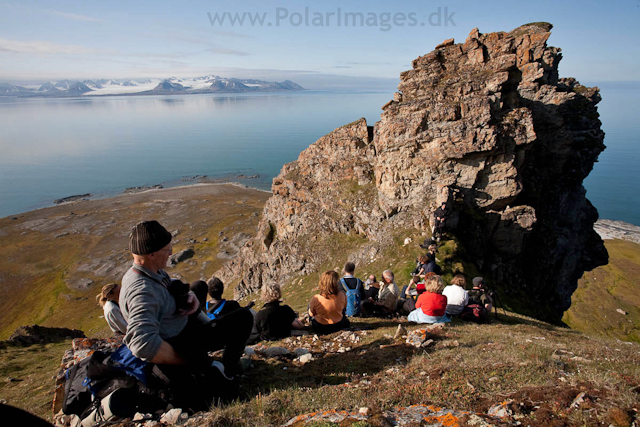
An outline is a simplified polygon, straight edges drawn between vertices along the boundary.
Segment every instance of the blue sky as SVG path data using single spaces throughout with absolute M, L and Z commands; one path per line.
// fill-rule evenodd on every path
M 412 59 L 429 52 L 444 39 L 453 38 L 462 43 L 472 28 L 478 27 L 481 32 L 508 31 L 528 22 L 547 21 L 555 25 L 549 44 L 562 48 L 564 57 L 560 65 L 560 76 L 573 76 L 584 82 L 627 81 L 640 80 L 640 0 L 584 1 L 409 1 L 392 3 L 388 1 L 254 1 L 244 2 L 200 1 L 184 2 L 162 1 L 22 1 L 0 3 L 0 81 L 12 82 L 94 78 L 188 77 L 213 73 L 221 76 L 275 80 L 291 79 L 310 89 L 337 88 L 356 84 L 363 88 L 395 87 L 400 72 L 409 69 Z M 263 25 L 250 25 L 248 15 L 243 25 L 231 25 L 226 15 L 224 24 L 210 22 L 216 14 L 253 14 L 264 19 Z M 362 13 L 366 25 L 337 25 L 336 15 L 326 16 L 339 11 L 343 13 Z M 305 7 L 309 17 L 309 25 L 304 22 Z M 397 15 L 397 26 L 390 21 Z

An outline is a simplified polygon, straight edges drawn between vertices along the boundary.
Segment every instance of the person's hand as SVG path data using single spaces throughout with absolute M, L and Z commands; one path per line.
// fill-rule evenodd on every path
M 187 299 L 187 306 L 188 308 L 178 310 L 178 314 L 182 316 L 188 316 L 196 312 L 199 308 L 199 301 L 194 293 L 195 292 L 189 291 Z

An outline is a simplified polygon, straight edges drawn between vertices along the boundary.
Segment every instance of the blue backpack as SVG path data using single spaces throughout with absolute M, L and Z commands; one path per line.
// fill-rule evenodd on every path
M 226 302 L 227 301 L 223 299 L 218 308 L 216 308 L 213 312 L 209 313 L 209 301 L 206 302 L 206 308 L 205 306 L 207 316 L 211 319 L 214 320 L 219 315 L 223 308 Z
M 361 301 L 360 286 L 362 286 L 362 283 L 360 279 L 356 279 L 357 281 L 356 285 L 354 289 L 349 288 L 346 283 L 343 277 L 340 281 L 347 297 L 346 316 L 356 316 L 360 314 L 361 310 Z

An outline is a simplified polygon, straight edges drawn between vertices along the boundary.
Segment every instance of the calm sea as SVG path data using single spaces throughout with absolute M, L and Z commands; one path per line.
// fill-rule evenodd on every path
M 128 187 L 159 184 L 167 186 L 186 184 L 185 178 L 202 175 L 215 179 L 240 175 L 260 175 L 257 179 L 243 180 L 248 185 L 267 190 L 283 164 L 295 160 L 302 150 L 325 134 L 342 125 L 364 116 L 371 125 L 380 118 L 380 107 L 392 98 L 393 93 L 346 93 L 302 92 L 295 93 L 117 97 L 66 99 L 34 99 L 0 100 L 0 217 L 50 205 L 55 199 L 88 192 L 97 197 L 116 195 Z M 603 99 L 599 108 L 608 147 L 585 183 L 588 197 L 599 210 L 601 217 L 640 224 L 640 172 L 637 167 L 640 147 L 637 143 L 640 132 L 638 91 L 602 88 Z

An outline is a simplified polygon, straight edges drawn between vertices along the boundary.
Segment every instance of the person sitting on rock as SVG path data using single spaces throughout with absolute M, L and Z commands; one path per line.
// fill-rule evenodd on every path
M 125 335 L 127 328 L 127 323 L 123 316 L 118 302 L 121 288 L 120 284 L 114 283 L 103 286 L 101 293 L 96 296 L 96 300 L 103 309 L 104 317 L 112 331 L 116 334 Z
M 446 314 L 447 301 L 447 297 L 441 294 L 444 288 L 444 282 L 440 276 L 435 275 L 430 277 L 426 283 L 426 291 L 418 297 L 416 304 L 416 309 L 409 314 L 408 319 L 409 321 L 422 324 L 425 323 L 443 323 L 452 321 L 450 316 Z
M 490 313 L 493 306 L 493 300 L 490 295 L 487 294 L 484 288 L 486 283 L 482 277 L 475 277 L 472 282 L 474 287 L 468 292 L 469 298 L 468 305 L 463 310 L 459 316 L 464 320 L 472 321 L 478 323 L 485 323 L 488 318 L 487 314 Z
M 186 288 L 187 293 L 173 294 L 174 284 L 164 269 L 172 252 L 171 235 L 158 221 L 143 221 L 133 227 L 129 236 L 129 247 L 133 257 L 133 264 L 123 277 L 119 301 L 123 315 L 128 324 L 124 341 L 134 356 L 149 362 L 162 365 L 188 365 L 192 368 L 210 369 L 211 363 L 207 352 L 224 349 L 221 373 L 229 377 L 236 375 L 240 360 L 253 325 L 253 317 L 247 309 L 239 309 L 212 321 L 198 310 L 199 304 L 195 295 Z
M 379 291 L 379 283 L 376 279 L 376 275 L 370 275 L 368 279 L 366 280 L 364 285 L 365 293 L 364 297 L 363 302 L 370 299 L 377 300 L 377 296 Z
M 365 315 L 384 316 L 394 313 L 396 311 L 399 295 L 399 290 L 394 281 L 394 273 L 390 270 L 385 270 L 383 273 L 383 279 L 379 284 L 379 289 L 377 301 L 371 298 L 363 302 L 363 312 Z
M 433 243 L 428 246 L 428 255 L 436 262 L 440 261 L 436 258 L 436 253 L 438 252 L 438 248 L 437 244 Z
M 436 257 L 430 253 L 426 255 L 428 259 L 425 272 L 428 273 L 432 272 L 436 274 L 437 275 L 441 275 L 442 271 L 441 267 L 436 263 Z
M 344 291 L 347 296 L 347 309 L 346 314 L 349 316 L 359 316 L 361 312 L 361 307 L 362 301 L 364 301 L 366 297 L 364 285 L 360 279 L 354 276 L 355 270 L 355 264 L 352 262 L 347 262 L 344 267 L 344 276 L 340 280 L 341 289 Z
M 335 271 L 330 270 L 323 273 L 319 281 L 319 294 L 314 295 L 310 301 L 308 314 L 311 318 L 312 329 L 318 334 L 327 334 L 332 333 L 350 326 L 350 322 L 344 312 L 346 308 L 347 300 L 345 293 L 339 289 L 339 276 Z
M 429 279 L 437 274 L 433 272 L 429 272 L 422 278 L 420 282 L 416 284 L 416 290 L 418 297 L 423 294 L 426 290 L 426 284 L 429 280 Z
M 441 294 L 447 297 L 447 304 L 446 311 L 450 316 L 459 315 L 467 305 L 469 301 L 469 297 L 468 293 L 465 289 L 466 284 L 466 280 L 464 275 L 458 272 L 451 281 L 451 285 L 445 287 Z
M 224 285 L 222 281 L 215 276 L 212 276 L 207 283 L 208 293 L 210 300 L 205 303 L 205 311 L 209 318 L 216 318 L 227 314 L 241 308 L 240 304 L 234 300 L 227 300 L 222 298 L 224 290 Z
M 292 335 L 292 329 L 300 330 L 304 328 L 297 315 L 289 305 L 281 305 L 281 288 L 278 284 L 272 283 L 263 286 L 261 297 L 265 303 L 263 309 L 256 314 L 254 321 L 253 329 L 247 344 L 251 345 L 263 340 L 276 340 L 288 337 Z
M 399 310 L 404 316 L 409 313 L 415 309 L 415 303 L 418 296 L 417 286 L 420 282 L 421 278 L 417 275 L 414 275 L 408 285 L 403 286 L 400 295 L 398 302 Z
M 427 264 L 429 263 L 430 259 L 428 255 L 422 255 L 418 257 L 417 264 L 413 274 L 416 275 L 424 277 L 424 275 L 428 272 L 427 269 Z

